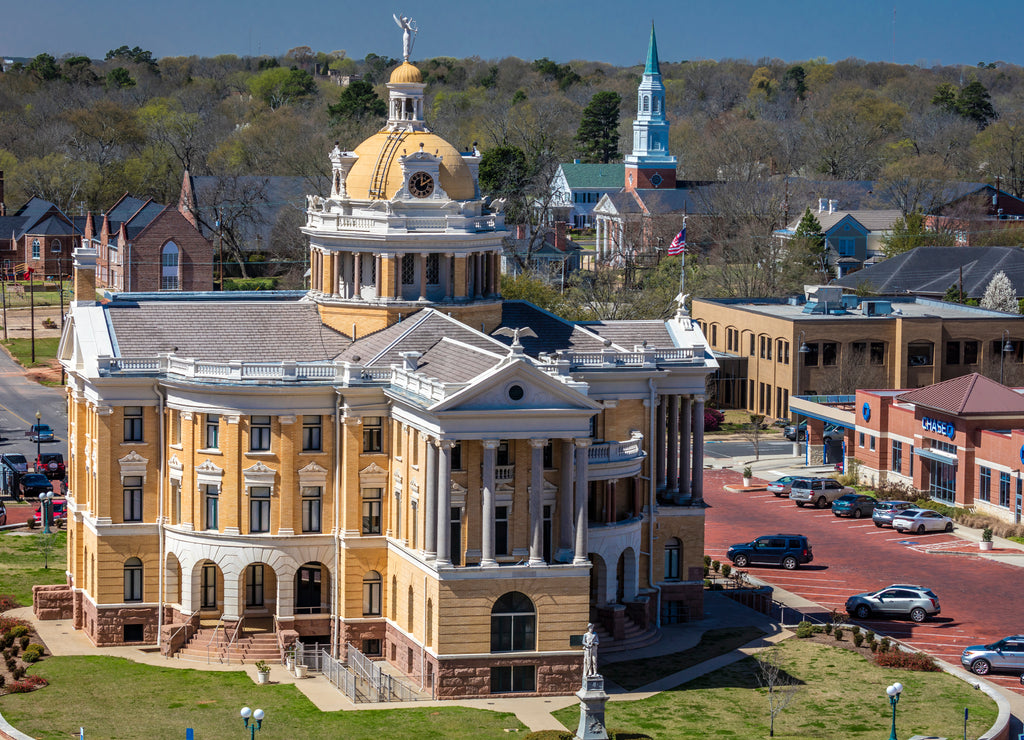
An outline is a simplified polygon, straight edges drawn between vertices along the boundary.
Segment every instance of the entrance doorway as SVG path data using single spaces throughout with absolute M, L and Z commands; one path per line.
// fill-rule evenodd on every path
M 246 606 L 251 607 L 264 606 L 264 568 L 262 564 L 255 564 L 247 566 L 246 573 Z
M 303 566 L 298 569 L 296 596 L 296 612 L 302 614 L 316 614 L 321 612 L 321 568 L 313 566 Z
M 203 564 L 201 576 L 201 605 L 203 609 L 217 609 L 217 566 L 212 563 Z

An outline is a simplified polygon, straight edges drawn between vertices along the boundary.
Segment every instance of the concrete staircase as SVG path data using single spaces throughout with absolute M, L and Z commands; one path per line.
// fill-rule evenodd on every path
M 280 663 L 281 657 L 277 642 L 277 637 L 274 632 L 260 629 L 242 629 L 233 643 L 229 645 L 231 631 L 225 632 L 224 627 L 200 627 L 185 646 L 174 656 L 178 659 L 188 661 L 230 664 L 251 664 L 261 660 L 275 664 Z
M 615 654 L 637 649 L 657 643 L 661 638 L 661 632 L 654 626 L 644 629 L 638 625 L 626 615 L 624 635 L 622 639 L 616 641 L 599 622 L 595 624 L 595 631 L 599 638 L 599 655 Z

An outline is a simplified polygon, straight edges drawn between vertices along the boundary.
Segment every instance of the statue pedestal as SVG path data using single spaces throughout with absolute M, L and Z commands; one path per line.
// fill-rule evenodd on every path
M 575 695 L 580 699 L 580 719 L 574 740 L 608 740 L 609 736 L 605 724 L 605 704 L 609 696 L 605 693 L 603 677 L 599 674 L 585 677 L 583 681 L 583 686 Z

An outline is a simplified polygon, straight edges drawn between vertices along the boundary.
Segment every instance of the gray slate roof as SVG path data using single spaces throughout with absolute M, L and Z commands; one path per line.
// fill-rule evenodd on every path
M 664 321 L 656 320 L 631 320 L 629 321 L 605 321 L 579 322 L 577 325 L 585 328 L 623 348 L 630 351 L 636 346 L 647 342 L 648 347 L 661 348 L 671 348 L 675 346 Z
M 453 340 L 447 337 L 443 337 L 422 355 L 416 371 L 445 382 L 466 382 L 497 365 L 503 358 Z
M 1019 295 L 1024 295 L 1024 250 L 1016 247 L 954 247 L 922 246 L 882 261 L 834 281 L 833 284 L 853 290 L 862 285 L 878 295 L 901 295 L 912 294 L 941 297 L 950 286 L 959 283 L 962 266 L 964 290 L 968 297 L 981 298 L 990 281 L 1000 271 L 1005 272 Z
M 113 342 L 119 357 L 155 357 L 158 353 L 171 352 L 181 357 L 209 360 L 235 360 L 255 362 L 302 361 L 331 360 L 351 342 L 347 337 L 321 323 L 317 307 L 311 303 L 293 300 L 135 301 L 128 298 L 107 304 L 105 308 Z
M 521 337 L 520 341 L 527 355 L 536 357 L 543 352 L 554 352 L 559 350 L 582 351 L 600 351 L 604 346 L 603 340 L 576 325 L 525 301 L 504 301 L 502 308 L 501 327 L 517 328 L 528 327 L 536 333 L 537 337 Z M 514 340 L 510 337 L 496 335 L 494 339 L 510 346 Z

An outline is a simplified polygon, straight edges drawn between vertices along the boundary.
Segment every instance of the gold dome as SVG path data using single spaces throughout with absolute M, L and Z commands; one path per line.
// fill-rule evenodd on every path
M 402 141 L 390 155 L 390 162 L 380 162 L 381 171 L 387 171 L 387 179 L 381 195 L 371 196 L 369 191 L 378 167 L 378 159 L 390 135 L 388 131 L 381 131 L 363 142 L 354 150 L 358 158 L 346 178 L 346 188 L 350 198 L 367 200 L 373 197 L 391 199 L 404 184 L 400 156 L 418 152 L 422 143 L 425 153 L 436 154 L 442 158 L 440 169 L 440 185 L 452 200 L 469 200 L 475 198 L 475 188 L 472 173 L 459 152 L 442 138 L 428 131 L 415 131 L 406 133 Z
M 422 83 L 423 81 L 421 72 L 417 67 L 406 61 L 394 70 L 391 75 L 389 83 Z

